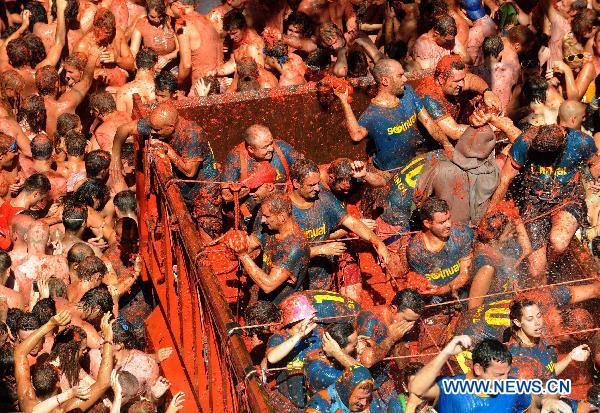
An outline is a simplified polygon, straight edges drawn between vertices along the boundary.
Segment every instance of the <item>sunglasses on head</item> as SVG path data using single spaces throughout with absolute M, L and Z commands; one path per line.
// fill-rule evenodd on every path
M 17 153 L 18 151 L 18 146 L 16 142 L 13 142 L 3 154 L 9 153 Z
M 576 60 L 583 60 L 584 58 L 584 54 L 582 53 L 577 53 L 579 54 L 570 55 L 565 57 L 564 60 L 568 62 L 572 62 Z

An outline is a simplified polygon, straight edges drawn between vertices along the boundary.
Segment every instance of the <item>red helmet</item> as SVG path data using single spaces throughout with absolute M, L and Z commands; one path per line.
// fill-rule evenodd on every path
M 284 326 L 310 317 L 317 313 L 316 309 L 313 306 L 310 299 L 304 293 L 296 293 L 289 296 L 282 301 L 279 306 L 282 312 L 282 319 Z

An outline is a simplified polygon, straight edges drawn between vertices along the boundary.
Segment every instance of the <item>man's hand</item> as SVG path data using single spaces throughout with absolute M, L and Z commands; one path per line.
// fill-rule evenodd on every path
M 60 15 L 60 13 L 66 11 L 67 5 L 67 0 L 56 0 L 57 10 L 57 11 Z
M 389 265 L 390 258 L 390 254 L 388 249 L 386 245 L 380 240 L 376 243 L 374 245 L 380 261 L 380 265 L 385 266 Z
M 489 107 L 491 107 L 495 108 L 500 111 L 502 109 L 500 100 L 497 95 L 493 92 L 488 90 L 488 91 L 484 92 L 484 96 L 483 94 L 485 104 Z
M 332 242 L 327 242 L 320 245 L 318 249 L 319 255 L 334 256 L 340 256 L 346 251 L 346 247 L 344 243 L 337 241 Z
M 589 357 L 591 353 L 590 347 L 586 344 L 583 344 L 579 346 L 574 348 L 569 354 L 572 360 L 580 362 L 582 362 L 586 361 Z
M 159 56 L 156 66 L 156 70 L 157 72 L 162 70 L 172 59 L 173 58 L 167 57 L 163 55 L 164 56 Z
M 156 400 L 160 399 L 167 391 L 169 388 L 171 384 L 166 378 L 161 376 L 157 380 L 151 388 L 151 393 L 153 398 Z
M 360 221 L 372 231 L 373 231 L 376 229 L 377 225 L 376 221 L 372 219 L 362 218 Z
M 53 324 L 54 326 L 63 327 L 67 325 L 71 322 L 71 315 L 69 311 L 65 310 L 64 310 L 59 313 L 51 318 L 49 322 Z
M 22 22 L 21 27 L 28 28 L 29 26 L 31 14 L 32 13 L 28 10 L 24 10 L 21 16 L 22 16 Z
M 328 356 L 335 357 L 335 355 L 339 354 L 343 351 L 342 350 L 340 346 L 329 334 L 330 333 L 325 332 L 322 338 L 322 346 L 323 350 Z
M 82 383 L 79 384 L 79 385 L 73 388 L 72 387 L 73 393 L 73 397 L 75 397 L 82 400 L 87 400 L 90 398 L 90 394 L 91 390 L 89 385 Z
M 351 100 L 349 96 L 349 92 L 348 88 L 344 88 L 343 90 L 339 90 L 335 88 L 333 88 L 333 93 L 338 97 L 342 104 L 350 104 Z
M 24 182 L 22 175 L 18 175 L 16 182 L 10 185 L 9 186 L 9 190 L 11 194 L 11 195 L 15 196 L 19 193 L 23 186 Z
M 173 352 L 173 348 L 171 347 L 166 347 L 159 349 L 156 353 L 156 357 L 158 362 L 160 363 L 165 360 L 169 358 Z
M 39 279 L 37 283 L 38 283 L 38 289 L 40 297 L 40 299 L 48 298 L 50 297 L 48 281 L 47 279 Z
M 562 61 L 554 61 L 552 65 L 552 69 L 554 72 L 563 73 L 563 74 L 566 72 L 571 70 L 569 66 L 565 63 Z
M 175 394 L 168 407 L 166 411 L 166 413 L 175 413 L 183 409 L 184 408 L 183 404 L 185 401 L 185 393 L 183 392 L 177 392 L 179 393 Z
M 106 64 L 111 64 L 116 62 L 115 56 L 113 51 L 105 51 L 100 54 L 100 62 Z
M 475 110 L 469 120 L 472 126 L 477 128 L 482 126 L 490 122 L 492 118 L 492 114 L 491 113 L 487 113 L 481 110 Z
M 392 323 L 388 329 L 388 336 L 395 342 L 397 341 L 405 335 L 414 327 L 415 323 L 414 321 L 409 322 L 404 320 Z
M 121 385 L 119 381 L 119 376 L 118 372 L 115 368 L 111 373 L 111 387 L 115 395 L 119 394 L 120 396 L 122 393 L 122 389 Z
M 194 84 L 194 89 L 196 93 L 197 96 L 201 97 L 208 96 L 211 87 L 210 83 L 205 83 L 204 79 L 202 78 L 197 80 Z
M 352 173 L 352 177 L 356 179 L 364 178 L 367 174 L 367 170 L 365 162 L 358 160 L 356 160 L 351 163 Z
M 442 351 L 444 353 L 448 356 L 453 356 L 458 354 L 467 349 L 472 348 L 472 340 L 470 336 L 466 335 L 457 336 L 453 337 L 451 341 L 446 345 Z
M 316 328 L 316 323 L 312 320 L 314 320 L 314 316 L 306 318 L 292 328 L 290 332 L 292 336 L 295 336 L 301 339 L 307 336 Z
M 105 342 L 113 342 L 113 325 L 116 320 L 114 319 L 111 320 L 112 314 L 110 313 L 105 313 L 102 318 L 100 323 L 101 329 L 101 334 Z

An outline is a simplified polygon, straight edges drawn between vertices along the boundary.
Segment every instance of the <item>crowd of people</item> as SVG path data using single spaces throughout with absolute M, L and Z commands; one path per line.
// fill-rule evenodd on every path
M 171 163 L 181 194 L 203 240 L 216 239 L 245 276 L 246 287 L 239 294 L 249 349 L 277 411 L 338 412 L 600 412 L 600 336 L 595 326 L 600 281 L 576 268 L 577 260 L 595 260 L 600 254 L 600 33 L 600 2 L 591 0 L 225 0 L 203 15 L 207 2 L 192 0 L 5 0 L 0 7 L 0 411 L 178 412 L 184 408 L 186 394 L 173 392 L 159 365 L 173 354 L 171 348 L 150 348 L 144 322 L 154 308 L 152 284 L 139 278 L 143 265 L 139 250 L 137 190 L 135 140 L 143 141 L 151 157 Z M 369 141 L 362 159 L 341 157 L 321 166 L 259 122 L 245 129 L 224 160 L 216 160 L 211 145 L 220 144 L 197 123 L 179 115 L 177 100 L 301 85 L 317 90 L 325 111 L 338 104 L 348 133 L 338 138 L 348 143 Z M 510 377 L 546 380 L 571 378 L 574 390 L 568 395 L 451 394 L 444 383 L 455 380 L 496 380 Z M 375 304 L 364 271 L 368 263 L 383 275 L 390 302 Z M 370 105 L 360 114 L 351 104 L 356 77 L 372 85 Z M 564 257 L 575 242 L 578 253 L 569 268 Z

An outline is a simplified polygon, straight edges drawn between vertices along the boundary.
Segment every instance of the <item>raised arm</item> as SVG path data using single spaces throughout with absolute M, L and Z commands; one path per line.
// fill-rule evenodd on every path
M 346 127 L 350 136 L 351 140 L 354 142 L 359 142 L 363 140 L 368 134 L 368 130 L 360 125 L 359 124 L 348 101 L 348 92 L 347 90 L 341 93 L 337 92 L 334 88 L 334 92 L 339 99 L 343 109 L 345 117 L 346 123 Z
M 94 49 L 89 53 L 87 62 L 82 79 L 69 90 L 59 97 L 59 102 L 69 102 L 71 110 L 75 110 L 84 99 L 90 88 L 93 81 L 94 71 L 98 63 L 100 53 L 98 49 Z
M 396 342 L 412 329 L 414 326 L 415 322 L 400 321 L 389 326 L 387 335 L 380 343 L 369 346 L 360 352 L 359 356 L 359 360 L 365 367 L 369 368 L 381 361 L 386 357 Z
M 22 14 L 22 22 L 20 27 L 13 33 L 5 39 L 0 47 L 0 67 L 8 64 L 8 57 L 6 49 L 7 45 L 13 40 L 17 39 L 24 33 L 28 30 L 29 26 L 30 10 L 25 10 Z
M 432 137 L 449 153 L 453 153 L 453 146 L 449 141 L 447 136 L 437 123 L 431 117 L 424 107 L 418 114 L 418 118 L 421 123 L 427 130 Z
M 54 67 L 59 62 L 66 40 L 67 28 L 66 30 L 65 12 L 67 4 L 67 0 L 56 0 L 57 10 L 57 23 L 55 37 L 55 42 L 49 50 L 45 59 L 36 66 L 36 69 L 49 65 Z
M 311 333 L 316 326 L 313 315 L 313 317 L 307 318 L 303 320 L 292 328 L 290 334 L 292 336 L 282 343 L 274 347 L 269 348 L 266 353 L 267 361 L 271 364 L 277 363 L 286 357 L 295 347 L 300 341 Z

